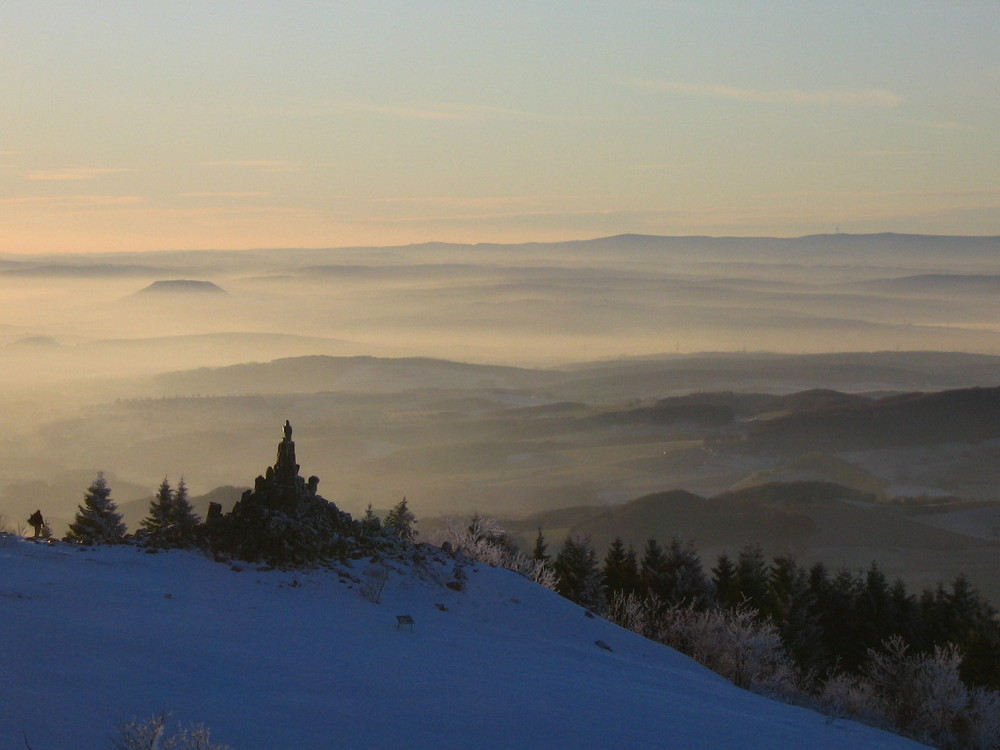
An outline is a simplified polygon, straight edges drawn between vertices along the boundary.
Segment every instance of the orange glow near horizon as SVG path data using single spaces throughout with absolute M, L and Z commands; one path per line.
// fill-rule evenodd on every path
M 64 0 L 40 0 L 10 8 L 3 27 L 5 129 L 0 135 L 0 253 L 402 245 L 434 241 L 465 243 L 551 241 L 619 234 L 792 236 L 836 231 L 1000 235 L 1000 130 L 997 125 L 995 40 L 1000 32 L 1000 4 L 888 1 L 862 10 L 811 0 L 764 9 L 701 4 L 625 2 L 610 12 L 599 4 L 562 2 L 458 10 L 436 3 L 338 3 L 217 0 L 213 3 L 125 4 L 96 14 Z

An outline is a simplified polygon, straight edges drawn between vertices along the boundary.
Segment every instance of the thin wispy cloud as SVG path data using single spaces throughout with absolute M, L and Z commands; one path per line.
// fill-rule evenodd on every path
M 269 192 L 251 191 L 232 192 L 186 192 L 178 194 L 180 197 L 189 198 L 250 198 L 267 197 L 273 194 Z
M 414 225 L 432 224 L 443 222 L 471 223 L 505 221 L 516 219 L 528 219 L 551 218 L 574 219 L 621 217 L 645 215 L 650 212 L 639 210 L 635 211 L 607 209 L 552 210 L 538 210 L 508 211 L 484 211 L 464 214 L 426 215 L 408 217 L 378 218 L 371 219 L 366 223 L 375 224 Z
M 972 132 L 978 129 L 975 127 L 961 123 L 952 121 L 925 121 L 911 120 L 912 124 L 922 127 L 931 129 L 957 131 L 960 132 Z
M 908 190 L 891 190 L 877 191 L 873 190 L 803 191 L 788 193 L 777 192 L 765 194 L 769 199 L 782 200 L 797 198 L 820 198 L 837 201 L 839 206 L 846 203 L 858 206 L 891 204 L 900 201 L 922 206 L 928 203 L 961 202 L 971 202 L 983 205 L 995 205 L 1000 199 L 1000 187 L 986 187 L 984 188 Z M 927 209 L 921 208 L 921 213 Z
M 543 203 L 564 202 L 568 200 L 574 200 L 577 196 L 529 195 L 499 196 L 481 196 L 477 197 L 444 195 L 434 196 L 413 196 L 380 198 L 368 201 L 372 204 L 397 204 L 454 208 L 476 208 L 500 206 L 523 205 L 537 206 Z
M 283 160 L 221 160 L 217 161 L 200 162 L 200 166 L 258 170 L 266 172 L 291 172 L 300 170 L 300 165 L 295 162 Z
M 880 89 L 850 90 L 759 89 L 738 87 L 724 84 L 686 82 L 648 79 L 630 79 L 626 84 L 633 87 L 684 95 L 763 104 L 893 108 L 901 104 L 903 98 L 894 93 Z
M 24 178 L 30 181 L 77 181 L 92 180 L 110 174 L 133 172 L 135 170 L 123 168 L 70 168 L 55 170 L 36 170 L 27 172 Z
M 495 106 L 454 103 L 399 105 L 391 105 L 362 102 L 335 102 L 335 108 L 350 112 L 381 115 L 398 119 L 417 120 L 466 121 L 486 121 L 502 119 L 550 119 L 550 116 L 538 113 Z
M 902 157 L 925 156 L 933 152 L 926 150 L 884 150 L 874 149 L 872 150 L 862 150 L 850 152 L 852 155 L 863 157 Z
M 0 205 L 37 206 L 47 208 L 79 208 L 128 205 L 141 203 L 145 200 L 139 196 L 78 195 L 68 196 L 28 196 L 0 199 Z
M 634 169 L 642 171 L 655 171 L 673 169 L 677 168 L 677 164 L 662 162 L 656 163 L 642 163 L 634 165 Z

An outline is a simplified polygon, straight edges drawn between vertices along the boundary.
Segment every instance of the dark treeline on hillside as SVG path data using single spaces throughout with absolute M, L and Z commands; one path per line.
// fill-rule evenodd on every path
M 849 717 L 885 727 L 938 747 L 974 750 L 1000 747 L 1000 629 L 993 606 L 973 590 L 965 576 L 914 596 L 899 579 L 891 584 L 873 561 L 867 571 L 829 570 L 820 562 L 806 569 L 786 554 L 767 560 L 760 547 L 748 545 L 734 558 L 722 553 L 707 574 L 694 544 L 675 537 L 666 548 L 651 537 L 640 554 L 617 539 L 609 546 L 602 565 L 588 537 L 569 537 L 551 562 L 540 530 L 532 554 L 554 570 L 557 592 L 635 632 L 679 650 L 742 687 L 814 707 L 834 717 Z
M 654 603 L 659 611 L 678 606 L 698 611 L 751 609 L 756 619 L 774 624 L 785 649 L 802 673 L 820 681 L 837 670 L 860 674 L 869 660 L 869 653 L 893 639 L 901 639 L 912 653 L 929 653 L 950 643 L 962 652 L 961 675 L 966 684 L 1000 688 L 1000 631 L 994 607 L 974 590 L 964 576 L 957 577 L 950 585 L 911 594 L 902 581 L 889 582 L 874 561 L 867 571 L 830 570 L 820 562 L 805 568 L 789 555 L 767 560 L 759 546 L 746 546 L 735 558 L 723 553 L 708 573 L 694 544 L 675 538 L 665 547 L 651 537 L 640 554 L 617 538 L 607 551 L 602 564 L 588 539 L 569 537 L 552 563 L 559 593 L 591 609 L 611 614 L 629 596 Z M 544 540 L 536 542 L 536 555 L 544 553 Z

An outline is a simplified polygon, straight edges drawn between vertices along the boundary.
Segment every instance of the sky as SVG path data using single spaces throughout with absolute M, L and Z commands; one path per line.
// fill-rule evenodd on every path
M 839 231 L 1000 235 L 1000 4 L 994 0 L 783 1 L 765 3 L 649 0 L 497 0 L 487 3 L 443 0 L 5 0 L 0 43 L 0 254 L 175 249 L 385 245 L 427 242 L 515 242 L 575 239 L 623 233 L 786 236 Z

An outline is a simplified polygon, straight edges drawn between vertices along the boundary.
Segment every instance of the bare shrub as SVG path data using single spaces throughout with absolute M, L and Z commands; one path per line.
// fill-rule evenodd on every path
M 385 565 L 378 563 L 374 563 L 362 572 L 365 580 L 360 587 L 360 592 L 364 598 L 373 603 L 378 604 L 381 602 L 381 596 L 388 582 L 390 573 L 389 569 Z
M 178 726 L 176 731 L 168 734 L 168 714 L 162 713 L 143 720 L 135 719 L 120 726 L 118 735 L 113 739 L 113 745 L 116 750 L 231 750 L 228 746 L 212 742 L 210 730 L 200 724 L 184 727 Z

